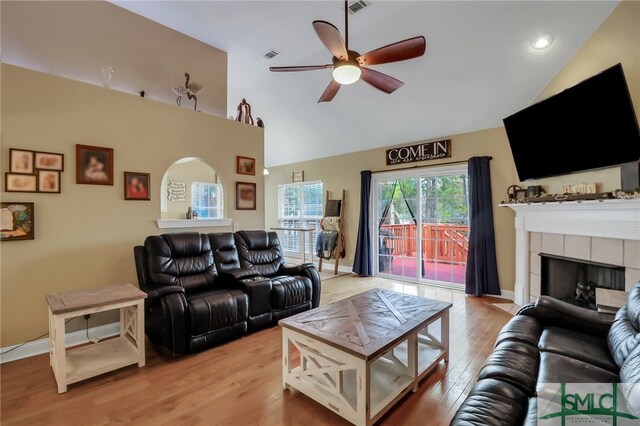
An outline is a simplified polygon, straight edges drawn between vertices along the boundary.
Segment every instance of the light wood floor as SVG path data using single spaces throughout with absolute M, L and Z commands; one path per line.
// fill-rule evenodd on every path
M 47 354 L 5 364 L 0 367 L 1 405 L 1 425 L 94 425 L 117 424 L 156 425 L 348 425 L 343 419 L 296 391 L 283 391 L 281 387 L 281 340 L 279 327 L 273 327 L 207 351 L 173 360 L 167 360 L 157 355 L 150 344 L 147 349 L 147 365 L 140 369 L 133 366 L 70 386 L 67 393 L 58 395 Z M 380 278 L 362 278 L 344 276 L 329 280 L 323 285 L 322 304 L 327 303 L 376 287 L 452 302 L 450 331 L 451 339 L 450 361 L 439 365 L 433 374 L 424 379 L 416 393 L 410 393 L 377 424 L 383 425 L 447 425 L 476 379 L 478 371 L 491 350 L 498 332 L 512 315 L 489 305 L 497 299 L 468 297 L 459 292 L 396 282 Z

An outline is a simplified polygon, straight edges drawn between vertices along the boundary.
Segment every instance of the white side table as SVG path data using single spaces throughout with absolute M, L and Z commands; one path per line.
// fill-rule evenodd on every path
M 144 302 L 146 294 L 131 284 L 125 283 L 80 291 L 52 294 L 46 296 L 49 309 L 50 361 L 58 387 L 58 393 L 67 392 L 67 385 L 136 363 L 141 367 L 145 365 Z M 120 309 L 120 336 L 93 344 L 65 350 L 65 321 L 69 318 L 116 309 Z

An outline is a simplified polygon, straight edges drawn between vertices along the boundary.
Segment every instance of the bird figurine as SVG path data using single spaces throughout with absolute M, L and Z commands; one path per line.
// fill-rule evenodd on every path
M 187 73 L 185 73 L 185 86 L 187 90 L 187 96 L 189 100 L 194 100 L 195 102 L 194 107 L 194 111 L 197 110 L 197 93 L 202 89 L 203 85 L 199 83 L 190 81 L 190 75 Z
M 178 95 L 176 102 L 177 106 L 181 106 L 181 100 L 183 96 L 188 94 L 188 91 L 186 87 L 180 86 L 176 86 L 172 88 L 173 92 Z

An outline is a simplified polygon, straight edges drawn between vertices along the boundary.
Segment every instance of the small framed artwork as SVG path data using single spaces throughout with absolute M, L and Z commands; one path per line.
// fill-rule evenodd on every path
M 33 174 L 9 173 L 5 173 L 5 191 L 10 192 L 37 192 L 37 176 Z
M 520 190 L 515 190 L 515 198 L 516 202 L 523 202 L 526 198 L 527 197 L 526 192 L 527 192 L 526 189 L 518 189 Z
M 128 172 L 124 171 L 124 196 L 125 200 L 150 200 L 150 173 L 132 172 Z
M 34 151 L 17 149 L 10 148 L 9 158 L 10 162 L 10 173 L 34 174 Z
M 304 180 L 304 171 L 294 171 L 292 174 L 292 181 L 295 182 L 303 182 Z
M 64 154 L 59 153 L 39 152 L 35 152 L 34 159 L 35 157 L 35 169 L 41 170 L 64 171 Z
M 255 163 L 255 159 L 247 157 L 237 156 L 237 173 L 245 175 L 255 175 L 256 169 Z
M 34 203 L 30 202 L 2 202 L 0 206 L 0 241 L 33 240 L 35 235 L 34 228 Z
M 236 210 L 256 210 L 256 183 L 240 182 L 236 182 Z
M 59 171 L 45 170 L 38 170 L 37 178 L 37 182 L 38 192 L 47 193 L 61 193 L 60 173 Z
M 114 164 L 113 160 L 114 152 L 112 148 L 83 145 L 76 145 L 76 184 L 113 185 L 114 177 Z

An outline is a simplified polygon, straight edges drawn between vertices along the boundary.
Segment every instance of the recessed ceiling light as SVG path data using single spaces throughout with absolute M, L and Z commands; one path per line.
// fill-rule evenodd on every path
M 546 32 L 538 35 L 532 39 L 531 44 L 534 49 L 538 50 L 542 50 L 548 48 L 552 44 L 553 40 L 553 34 Z

